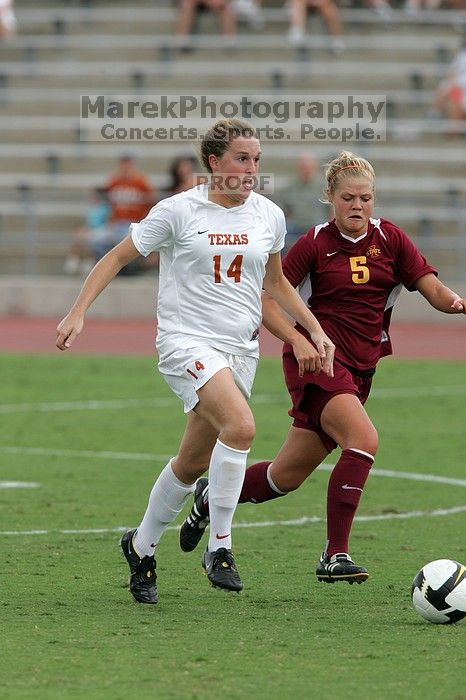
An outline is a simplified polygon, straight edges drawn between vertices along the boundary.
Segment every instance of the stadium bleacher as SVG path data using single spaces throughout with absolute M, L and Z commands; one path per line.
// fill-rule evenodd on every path
M 17 7 L 19 34 L 0 45 L 0 152 L 4 166 L 0 175 L 0 273 L 60 273 L 73 233 L 82 220 L 89 189 L 104 182 L 120 153 L 130 149 L 158 188 L 165 185 L 170 159 L 187 150 L 184 143 L 96 143 L 79 141 L 79 95 L 84 94 L 228 94 L 321 95 L 377 93 L 387 95 L 387 142 L 348 145 L 370 159 L 377 172 L 377 212 L 403 225 L 434 263 L 442 267 L 444 279 L 455 281 L 465 268 L 466 148 L 466 125 L 452 133 L 448 122 L 428 116 L 436 85 L 446 74 L 466 23 L 466 12 L 451 10 L 424 11 L 413 17 L 395 8 L 388 26 L 371 9 L 342 9 L 346 50 L 337 56 L 328 51 L 325 30 L 317 15 L 309 18 L 307 43 L 297 50 L 287 43 L 288 15 L 281 2 L 264 2 L 264 28 L 260 31 L 241 25 L 235 50 L 225 48 L 214 18 L 205 13 L 190 41 L 192 50 L 188 55 L 179 51 L 179 40 L 174 34 L 176 11 L 170 1 L 135 2 L 130 6 L 99 0 L 66 3 L 49 0 L 27 0 Z M 285 184 L 303 147 L 301 143 L 266 143 L 262 169 L 275 174 L 277 189 Z M 309 147 L 322 162 L 340 150 L 341 143 L 311 143 Z

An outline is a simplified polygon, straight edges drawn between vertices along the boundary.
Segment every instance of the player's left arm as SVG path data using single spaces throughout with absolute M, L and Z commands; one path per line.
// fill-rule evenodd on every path
M 335 346 L 325 333 L 314 315 L 308 308 L 297 292 L 284 275 L 282 270 L 280 253 L 272 253 L 267 263 L 263 286 L 265 290 L 280 306 L 287 313 L 304 328 L 308 331 L 317 348 L 322 364 L 322 368 L 329 376 L 333 376 L 333 361 Z
M 447 287 L 432 273 L 428 273 L 420 278 L 414 283 L 414 287 L 421 293 L 434 308 L 442 312 L 451 314 L 456 313 L 466 313 L 466 303 L 465 299 Z

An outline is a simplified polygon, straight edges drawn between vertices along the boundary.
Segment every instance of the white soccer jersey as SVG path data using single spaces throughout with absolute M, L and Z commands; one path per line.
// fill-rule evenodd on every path
M 261 321 L 261 291 L 268 255 L 282 250 L 286 232 L 284 215 L 281 209 L 262 195 L 252 192 L 244 204 L 228 209 L 208 200 L 208 185 L 200 185 L 159 202 L 140 223 L 131 225 L 132 240 L 138 251 L 145 257 L 154 251 L 160 251 L 160 268 L 157 317 L 158 321 L 157 348 L 161 355 L 164 351 L 164 342 L 167 346 L 177 342 L 182 348 L 201 340 L 222 351 L 238 354 L 258 356 L 258 331 Z

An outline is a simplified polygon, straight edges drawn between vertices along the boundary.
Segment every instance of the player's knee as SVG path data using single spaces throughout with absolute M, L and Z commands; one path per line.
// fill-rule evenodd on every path
M 236 429 L 237 431 L 237 439 L 245 442 L 250 446 L 254 439 L 256 430 L 254 422 L 251 417 L 251 419 L 243 419 L 238 425 Z
M 365 425 L 363 429 L 351 430 L 339 444 L 342 449 L 352 448 L 361 450 L 373 456 L 376 454 L 378 447 L 378 433 L 374 426 L 370 423 L 369 425 Z
M 378 439 L 378 434 L 376 429 L 371 423 L 370 429 L 364 432 L 364 434 L 359 437 L 358 443 L 358 448 L 374 456 L 375 456 L 378 449 L 379 440 Z
M 230 422 L 222 432 L 223 434 L 223 440 L 229 445 L 238 449 L 249 449 L 255 437 L 255 426 L 253 418 L 248 416 L 242 416 Z

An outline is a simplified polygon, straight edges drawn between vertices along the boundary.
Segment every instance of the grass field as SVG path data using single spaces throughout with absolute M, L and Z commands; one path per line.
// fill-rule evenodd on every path
M 1 635 L 0 698 L 78 698 L 188 700 L 283 700 L 315 697 L 466 700 L 466 620 L 450 627 L 427 624 L 411 609 L 410 584 L 421 565 L 435 558 L 453 558 L 466 563 L 465 415 L 466 363 L 381 362 L 368 409 L 380 433 L 381 446 L 373 473 L 365 490 L 353 532 L 351 550 L 356 561 L 368 567 L 371 577 L 363 586 L 327 585 L 315 581 L 315 564 L 325 539 L 325 495 L 328 472 L 319 469 L 299 491 L 264 505 L 240 505 L 237 512 L 233 549 L 246 589 L 239 595 L 211 589 L 200 569 L 200 551 L 185 555 L 178 547 L 176 529 L 168 531 L 158 548 L 159 605 L 138 607 L 125 588 L 128 570 L 117 545 L 121 531 L 139 523 L 153 480 L 175 448 L 183 430 L 182 408 L 153 368 L 155 360 L 133 357 L 81 357 L 57 354 L 52 356 L 1 355 L 1 386 L 0 481 L 35 482 L 38 488 L 0 488 L 1 567 L 0 572 Z M 252 403 L 258 428 L 251 459 L 273 457 L 288 430 L 288 401 L 278 360 L 261 359 Z M 418 475 L 437 475 L 437 481 Z

